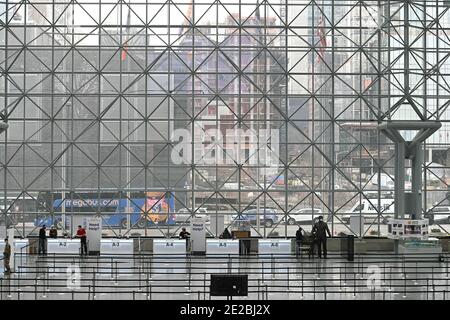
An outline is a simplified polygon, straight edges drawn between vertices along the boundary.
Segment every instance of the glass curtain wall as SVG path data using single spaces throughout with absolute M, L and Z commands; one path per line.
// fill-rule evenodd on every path
M 220 1 L 194 0 L 172 1 L 128 0 L 123 1 L 71 0 L 1 0 L 0 5 L 0 88 L 1 118 L 10 125 L 0 144 L 1 223 L 16 228 L 18 235 L 36 234 L 39 226 L 53 224 L 69 235 L 81 216 L 101 215 L 104 236 L 174 236 L 196 216 L 205 217 L 209 236 L 219 236 L 225 228 L 250 231 L 252 236 L 271 237 L 294 236 L 298 223 L 309 232 L 313 220 L 321 215 L 327 220 L 333 234 L 354 233 L 358 236 L 378 236 L 387 234 L 386 219 L 393 215 L 394 157 L 392 142 L 377 131 L 378 122 L 390 119 L 437 119 L 443 121 L 443 127 L 428 140 L 424 151 L 423 192 L 424 214 L 435 214 L 432 228 L 447 232 L 450 224 L 449 181 L 450 113 L 448 109 L 449 94 L 450 14 L 447 1 L 434 0 L 389 1 L 323 0 L 230 0 Z M 364 215 L 365 223 L 363 230 L 353 230 L 348 221 L 352 215 Z M 410 172 L 406 171 L 406 189 L 410 188 Z M 407 68 L 410 72 L 407 87 L 404 75 Z

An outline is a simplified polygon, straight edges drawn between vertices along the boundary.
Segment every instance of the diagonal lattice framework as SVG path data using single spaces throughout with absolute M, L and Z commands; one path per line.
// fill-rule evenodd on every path
M 445 29 L 449 10 L 437 1 L 254 1 L 240 3 L 216 1 L 211 3 L 114 1 L 100 4 L 77 1 L 26 1 L 7 2 L 1 15 L 2 116 L 10 125 L 2 151 L 4 202 L 10 195 L 15 198 L 9 208 L 27 195 L 37 199 L 43 194 L 49 197 L 45 210 L 26 212 L 30 217 L 43 214 L 53 217 L 58 213 L 51 202 L 59 197 L 70 199 L 101 198 L 105 192 L 115 193 L 112 198 L 125 199 L 132 204 L 139 192 L 159 192 L 174 195 L 175 210 L 186 209 L 193 215 L 203 207 L 227 205 L 226 215 L 243 213 L 246 209 L 274 207 L 282 218 L 303 207 L 319 208 L 330 216 L 333 231 L 347 230 L 342 218 L 354 204 L 364 199 L 377 204 L 366 195 L 373 177 L 392 174 L 392 151 L 386 140 L 375 134 L 372 123 L 388 118 L 444 119 L 444 131 L 448 102 L 447 66 L 449 37 Z M 195 147 L 212 142 L 207 128 L 239 130 L 277 129 L 281 133 L 277 169 L 252 160 L 271 144 L 269 136 L 253 148 L 245 145 L 243 161 L 206 165 L 201 161 L 207 154 L 194 159 Z M 108 224 L 108 215 L 98 207 L 90 207 L 90 212 L 104 215 L 104 223 L 114 235 L 141 232 L 168 236 L 179 231 L 179 226 L 143 226 L 140 219 L 123 227 Z M 172 164 L 171 154 L 177 143 L 171 136 L 174 129 L 187 129 L 193 138 L 191 163 Z M 271 227 L 252 226 L 256 235 L 269 236 L 275 231 L 282 235 L 290 235 L 286 221 L 281 219 Z M 35 231 L 24 218 L 15 228 L 23 235 Z M 207 149 L 231 158 L 231 147 L 225 142 L 221 147 Z M 373 220 L 364 232 L 381 228 L 380 219 Z M 445 140 L 440 140 L 428 149 L 447 149 Z M 379 183 L 375 189 L 380 200 L 385 190 Z M 406 23 L 410 24 L 410 32 L 404 33 Z M 148 212 L 142 210 L 143 219 L 148 218 Z M 386 214 L 377 208 L 379 218 Z M 436 48 L 431 53 L 423 48 Z

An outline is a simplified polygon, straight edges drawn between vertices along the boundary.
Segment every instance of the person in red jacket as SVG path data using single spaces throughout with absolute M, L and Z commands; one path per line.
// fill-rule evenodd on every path
M 81 242 L 81 255 L 83 255 L 83 251 L 86 256 L 87 254 L 87 237 L 85 229 L 80 225 L 79 224 L 78 229 L 76 235 L 76 237 L 80 238 Z

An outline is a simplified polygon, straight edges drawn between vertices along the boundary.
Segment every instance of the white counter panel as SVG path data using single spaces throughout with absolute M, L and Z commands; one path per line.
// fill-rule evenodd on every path
M 80 239 L 47 239 L 47 253 L 50 254 L 80 254 Z
M 186 240 L 184 239 L 154 239 L 153 242 L 153 253 L 156 254 L 186 254 Z
M 291 254 L 291 241 L 290 239 L 286 240 L 282 239 L 259 239 L 258 242 L 258 254 Z
M 134 239 L 101 239 L 101 247 L 100 251 L 101 255 L 122 255 L 120 254 L 132 255 L 134 251 L 133 240 Z
M 239 254 L 239 240 L 225 239 L 207 239 L 206 244 L 206 253 L 209 254 Z

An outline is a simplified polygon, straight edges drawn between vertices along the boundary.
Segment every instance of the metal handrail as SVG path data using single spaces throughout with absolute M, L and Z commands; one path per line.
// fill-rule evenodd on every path
M 36 244 L 35 243 L 39 241 L 39 239 L 35 239 L 37 240 L 34 240 L 34 242 L 30 242 L 26 245 L 20 248 L 20 252 L 21 258 L 20 262 L 22 265 L 23 253 L 23 249 L 24 249 L 31 246 L 32 245 Z M 16 255 L 14 255 L 14 267 L 16 264 Z
M 448 253 L 443 253 L 444 261 L 439 269 L 433 268 L 431 278 L 430 272 L 416 269 L 427 267 L 429 263 L 437 263 L 435 259 L 408 262 L 407 258 L 415 255 L 406 255 L 400 256 L 390 255 L 390 260 L 380 259 L 380 255 L 362 256 L 355 256 L 355 262 L 347 262 L 341 259 L 332 265 L 320 266 L 316 264 L 303 265 L 294 255 L 280 259 L 274 257 L 267 259 L 241 256 L 238 262 L 244 262 L 238 269 L 232 268 L 230 272 L 236 271 L 249 274 L 249 294 L 264 293 L 264 295 L 286 293 L 324 295 L 328 300 L 331 294 L 345 293 L 350 289 L 354 296 L 358 294 L 372 294 L 362 277 L 364 267 L 375 262 L 385 263 L 380 275 L 385 283 L 388 275 L 391 298 L 393 292 L 405 295 L 416 293 L 433 294 L 437 293 L 445 297 L 448 290 Z M 93 292 L 130 294 L 138 288 L 154 294 L 167 294 L 167 288 L 175 288 L 174 294 L 186 294 L 186 277 L 189 276 L 189 290 L 193 295 L 197 291 L 205 291 L 206 285 L 211 281 L 206 279 L 208 274 L 225 272 L 224 266 L 230 257 L 209 257 L 207 272 L 205 272 L 204 257 L 189 256 L 190 267 L 186 269 L 186 255 L 172 257 L 161 255 L 141 254 L 133 257 L 133 261 L 129 262 L 131 256 L 109 257 L 111 256 L 89 257 L 83 258 L 83 265 L 79 267 L 82 275 L 88 274 L 108 275 L 114 272 L 115 276 L 110 279 L 97 278 L 83 276 L 82 290 L 78 294 L 83 294 L 88 282 Z M 22 285 L 12 282 L 8 282 L 10 292 L 15 290 L 19 293 L 30 293 L 37 292 L 45 294 L 45 289 L 51 289 L 56 293 L 66 293 L 65 286 L 51 282 L 64 280 L 64 272 L 52 270 L 53 280 L 49 281 L 49 268 L 43 271 L 46 284 L 44 290 L 28 290 L 23 286 L 23 282 L 32 281 L 39 271 L 37 266 L 27 266 L 26 270 L 20 274 Z M 71 256 L 50 255 L 39 259 L 45 263 L 53 262 L 55 268 L 76 260 Z M 282 269 L 278 269 L 264 279 L 264 275 L 269 270 L 259 267 L 269 260 L 286 264 Z M 144 286 L 139 276 L 143 272 L 151 275 L 151 281 Z M 167 268 L 163 263 L 170 263 L 173 277 L 159 279 L 159 275 L 167 275 Z M 139 266 L 127 266 L 122 269 L 116 266 L 122 261 L 130 263 L 140 263 Z M 99 266 L 99 263 L 111 263 L 111 271 L 106 273 L 103 269 L 109 270 L 108 266 Z M 255 259 L 256 266 L 248 266 L 244 264 Z M 255 283 L 262 278 L 265 284 L 261 287 Z M 386 263 L 394 265 L 390 267 L 387 273 Z M 386 287 L 383 287 L 383 297 L 385 299 Z M 117 270 L 121 270 L 120 275 L 127 278 L 120 278 Z M 334 283 L 338 274 L 340 282 Z M 320 272 L 320 279 L 313 277 Z M 146 262 L 151 262 L 150 266 L 145 267 Z M 410 283 L 406 286 L 406 277 Z M 339 272 L 332 269 L 339 267 Z M 286 286 L 286 280 L 291 282 Z M 411 285 L 411 281 L 418 282 Z M 328 285 L 323 285 L 324 280 Z M 423 287 L 427 289 L 418 289 Z

